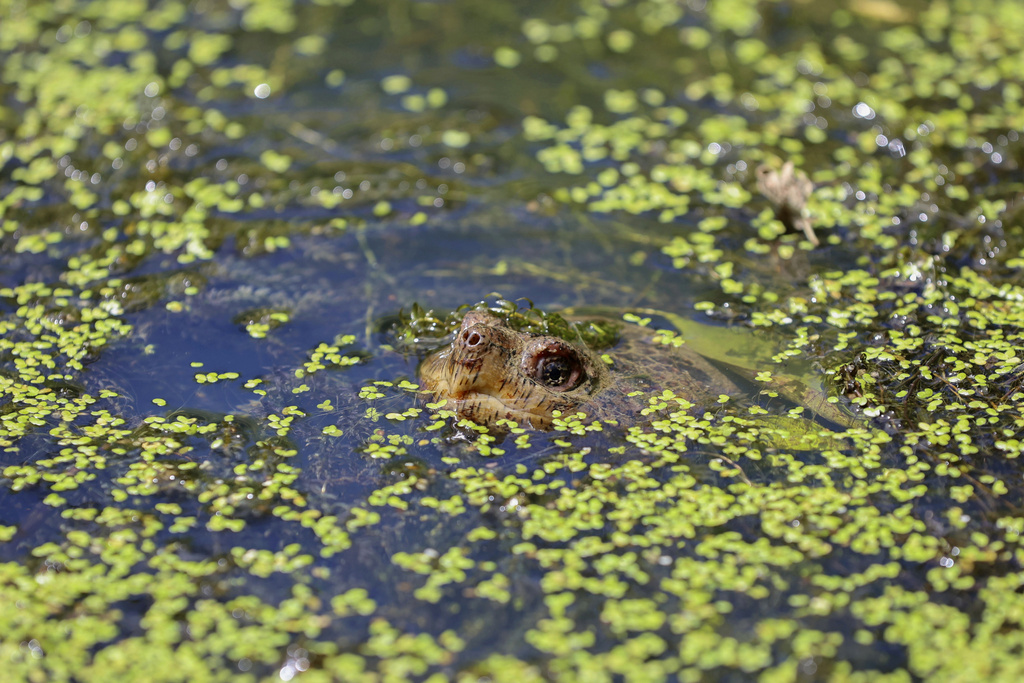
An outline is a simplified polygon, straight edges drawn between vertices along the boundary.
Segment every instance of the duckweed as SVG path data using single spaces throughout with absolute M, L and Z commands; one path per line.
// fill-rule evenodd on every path
M 0 519 L 0 592 L 6 605 L 0 655 L 15 680 L 333 680 L 702 680 L 720 678 L 873 680 L 1018 679 L 1024 518 L 1019 514 L 1024 352 L 1024 238 L 1018 206 L 1022 91 L 1018 84 L 1024 16 L 1013 0 L 943 1 L 918 9 L 882 2 L 851 2 L 840 8 L 739 0 L 706 4 L 578 2 L 538 8 L 394 2 L 387 13 L 345 1 L 239 3 L 0 2 L 5 22 L 0 37 L 0 473 L 6 504 Z M 670 391 L 652 394 L 632 424 L 560 414 L 550 435 L 508 424 L 502 438 L 423 401 L 415 380 L 415 357 L 445 342 L 468 309 L 486 307 L 520 328 L 613 348 L 617 324 L 572 324 L 546 305 L 610 304 L 666 347 L 688 344 L 713 358 L 724 328 L 766 341 L 750 402 L 729 395 L 703 413 Z M 782 210 L 757 191 L 757 169 L 790 163 L 814 184 L 802 210 L 820 244 L 790 230 Z M 783 381 L 811 374 L 856 415 L 842 424 L 784 400 Z M 495 288 L 539 303 L 487 296 Z M 579 245 L 598 243 L 602 261 Z

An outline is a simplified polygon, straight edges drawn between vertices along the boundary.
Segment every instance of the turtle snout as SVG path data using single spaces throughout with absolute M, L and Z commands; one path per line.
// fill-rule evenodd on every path
M 470 328 L 462 332 L 460 336 L 460 343 L 463 348 L 467 350 L 471 350 L 481 346 L 486 343 L 486 333 L 481 330 Z
M 472 363 L 478 361 L 486 355 L 489 347 L 493 330 L 483 325 L 474 325 L 464 328 L 456 337 L 457 355 L 463 363 Z

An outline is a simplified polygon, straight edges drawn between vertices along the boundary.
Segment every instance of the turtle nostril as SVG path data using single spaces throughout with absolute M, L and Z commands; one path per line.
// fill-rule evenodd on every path
M 477 331 L 467 331 L 462 334 L 462 339 L 464 346 L 471 348 L 478 346 L 483 342 L 483 337 Z

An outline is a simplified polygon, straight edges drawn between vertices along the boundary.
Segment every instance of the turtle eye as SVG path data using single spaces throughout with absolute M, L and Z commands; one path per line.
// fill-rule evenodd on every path
M 538 344 L 528 350 L 523 359 L 523 369 L 534 381 L 556 391 L 568 391 L 576 388 L 583 381 L 584 369 L 575 351 L 570 346 L 559 340 L 553 340 Z
M 569 379 L 572 373 L 572 368 L 569 361 L 565 357 L 559 356 L 553 356 L 551 357 L 543 358 L 538 362 L 536 375 L 538 380 L 547 385 L 553 387 L 557 387 L 566 383 Z

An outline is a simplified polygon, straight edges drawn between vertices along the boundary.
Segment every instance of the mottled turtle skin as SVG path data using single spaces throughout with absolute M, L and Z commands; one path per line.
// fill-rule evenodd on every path
M 687 347 L 670 347 L 652 342 L 650 331 L 630 324 L 621 327 L 619 343 L 608 353 L 614 360 L 610 366 L 593 350 L 581 343 L 574 343 L 555 337 L 518 332 L 485 310 L 467 312 L 451 343 L 428 356 L 419 367 L 421 387 L 459 416 L 490 427 L 503 418 L 539 429 L 550 429 L 555 411 L 572 415 L 578 409 L 597 419 L 630 422 L 644 406 L 644 396 L 631 397 L 630 392 L 668 389 L 700 408 L 714 405 L 721 394 L 736 395 L 740 390 L 723 372 Z

